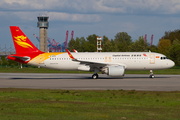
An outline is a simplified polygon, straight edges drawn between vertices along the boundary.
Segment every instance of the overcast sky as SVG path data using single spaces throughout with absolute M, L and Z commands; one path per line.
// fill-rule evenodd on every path
M 147 33 L 147 39 L 149 43 L 153 33 L 154 37 L 153 45 L 157 45 L 159 40 L 164 34 L 165 31 L 172 31 L 180 28 L 180 0 L 0 0 L 0 46 L 2 49 L 5 45 L 8 47 L 13 46 L 12 38 L 10 33 L 9 26 L 19 26 L 35 45 L 39 44 L 33 35 L 34 34 L 39 35 L 39 28 L 37 28 L 37 16 L 41 15 L 45 15 L 49 16 L 49 20 L 48 37 L 57 41 L 61 43 L 65 41 L 65 35 L 67 30 L 69 30 L 69 40 L 72 29 L 74 32 L 74 38 L 79 37 L 85 37 L 85 38 L 89 35 L 95 34 L 101 36 L 105 35 L 110 39 L 114 39 L 114 36 L 119 32 L 127 32 L 132 38 L 133 41 L 139 38 L 139 36 L 143 36 Z

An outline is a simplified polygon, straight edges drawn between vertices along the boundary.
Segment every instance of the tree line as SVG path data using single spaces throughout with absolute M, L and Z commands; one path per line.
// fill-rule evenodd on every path
M 18 66 L 20 64 L 18 62 L 10 60 L 7 60 L 5 56 L 1 56 L 0 61 L 0 66 Z
M 173 31 L 166 31 L 164 36 L 160 39 L 159 38 L 159 42 L 157 46 L 153 45 L 151 46 L 150 47 L 148 42 L 145 43 L 144 38 L 145 37 L 141 36 L 137 39 L 134 42 L 129 34 L 126 32 L 120 32 L 116 34 L 114 39 L 109 40 L 108 37 L 104 36 L 103 35 L 101 44 L 102 50 L 102 52 L 143 52 L 148 52 L 148 51 L 161 53 L 165 55 L 170 59 L 174 61 L 176 65 L 180 66 L 180 30 L 175 30 Z M 79 52 L 96 52 L 97 50 L 97 35 L 95 34 L 92 35 L 89 35 L 86 39 L 83 37 L 80 38 L 78 37 L 75 39 L 70 40 L 68 44 L 68 49 L 72 52 L 74 48 L 75 49 Z

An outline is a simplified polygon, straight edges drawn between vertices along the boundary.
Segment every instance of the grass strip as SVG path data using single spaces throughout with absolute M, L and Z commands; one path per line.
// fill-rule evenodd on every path
M 82 91 L 78 90 L 46 90 L 30 89 L 0 88 L 0 119 L 7 120 L 5 119 L 17 120 L 15 119 L 22 120 L 26 119 L 29 120 L 45 119 L 48 120 L 58 120 L 60 119 L 67 120 L 71 119 L 76 120 L 95 120 L 110 120 L 108 119 L 117 120 L 125 119 L 130 120 L 179 120 L 180 116 L 180 91 L 175 91 L 171 92 L 141 91 L 129 90 L 131 91 L 117 90 L 94 91 L 86 90 Z

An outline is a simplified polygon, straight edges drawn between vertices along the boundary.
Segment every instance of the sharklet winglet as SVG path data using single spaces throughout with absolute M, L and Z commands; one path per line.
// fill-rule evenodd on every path
M 66 49 L 67 52 L 69 56 L 72 60 L 76 60 L 75 59 L 72 55 L 68 49 Z

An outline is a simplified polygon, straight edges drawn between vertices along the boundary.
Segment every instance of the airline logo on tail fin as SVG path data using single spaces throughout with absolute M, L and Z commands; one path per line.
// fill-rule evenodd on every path
M 10 28 L 12 36 L 14 43 L 15 48 L 16 50 L 16 54 L 30 53 L 34 53 L 34 52 L 38 53 L 42 53 L 41 51 L 37 49 L 34 45 L 22 31 L 18 26 L 10 26 Z
M 14 41 L 20 46 L 24 48 L 29 48 L 29 47 L 33 48 L 31 45 L 26 42 L 27 37 L 22 35 L 20 36 L 15 37 L 14 35 L 15 40 Z

